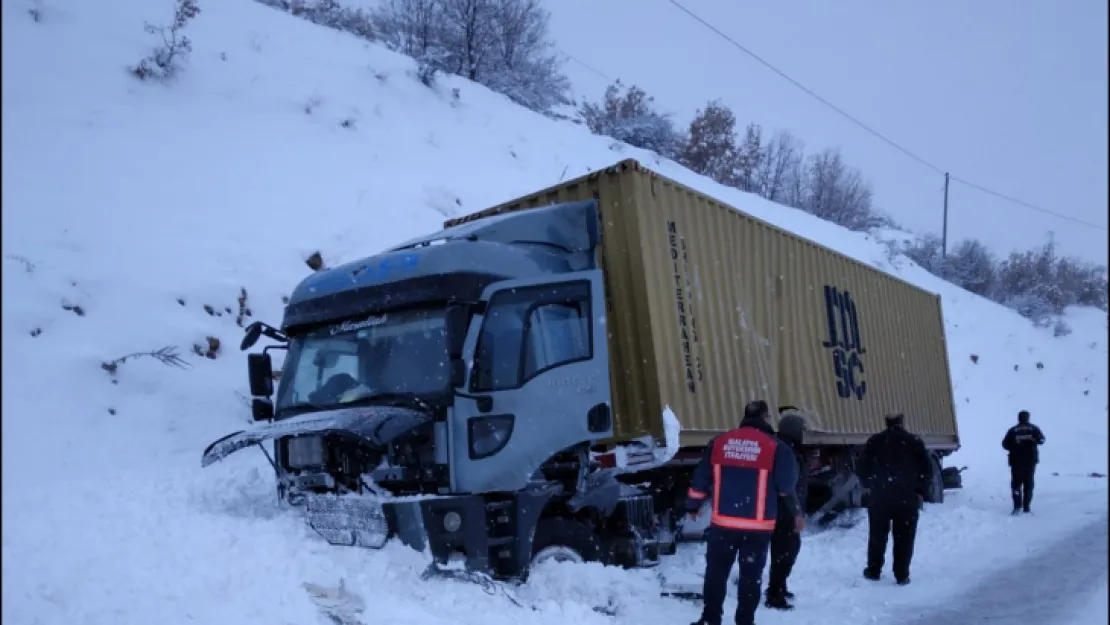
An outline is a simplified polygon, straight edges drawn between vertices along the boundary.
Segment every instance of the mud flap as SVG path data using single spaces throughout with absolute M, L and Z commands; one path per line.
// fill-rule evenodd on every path
M 390 537 L 389 524 L 382 501 L 374 497 L 351 495 L 338 496 L 331 494 L 305 494 L 305 511 L 307 524 L 330 544 L 338 546 L 353 546 L 374 549 L 381 549 Z

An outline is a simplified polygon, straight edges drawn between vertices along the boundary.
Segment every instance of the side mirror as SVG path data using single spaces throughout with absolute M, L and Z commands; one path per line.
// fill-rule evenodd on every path
M 240 347 L 241 351 L 245 351 L 254 345 L 262 335 L 284 344 L 288 342 L 289 338 L 276 329 L 266 324 L 259 321 L 254 321 L 245 328 L 245 335 L 241 342 Z
M 266 398 L 253 398 L 251 405 L 252 416 L 255 421 L 271 420 L 274 416 L 274 406 L 270 399 Z
M 262 333 L 262 324 L 258 320 L 248 325 L 245 330 L 245 334 L 240 345 L 240 350 L 245 351 L 249 349 L 255 344 L 256 344 Z
M 268 353 L 248 354 L 248 364 L 249 378 L 251 394 L 256 397 L 270 397 L 273 393 L 273 373 L 271 357 Z

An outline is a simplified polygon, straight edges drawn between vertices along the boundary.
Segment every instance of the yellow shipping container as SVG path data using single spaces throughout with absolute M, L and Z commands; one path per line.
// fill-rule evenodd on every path
M 773 406 L 794 406 L 808 417 L 807 445 L 858 445 L 881 429 L 885 413 L 904 412 L 908 428 L 922 436 L 931 449 L 948 450 L 959 447 L 940 298 L 878 270 L 753 217 L 642 167 L 635 160 L 625 160 L 610 168 L 445 223 L 446 227 L 491 215 L 570 201 L 597 199 L 602 223 L 602 266 L 605 274 L 615 441 L 649 434 L 663 438 L 663 406 L 670 406 L 682 422 L 682 446 L 699 446 L 738 423 L 745 402 L 763 398 Z

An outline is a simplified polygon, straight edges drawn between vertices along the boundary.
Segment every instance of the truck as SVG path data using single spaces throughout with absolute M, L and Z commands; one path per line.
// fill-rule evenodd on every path
M 446 223 L 441 231 L 397 245 L 371 257 L 311 274 L 292 291 L 279 328 L 257 321 L 247 327 L 241 347 L 245 352 L 266 336 L 271 344 L 247 357 L 255 425 L 215 441 L 203 452 L 203 467 L 250 446 L 262 448 L 274 469 L 279 499 L 304 510 L 308 524 L 331 544 L 379 548 L 390 538 L 499 579 L 524 579 L 530 567 L 544 560 L 596 561 L 628 567 L 651 567 L 699 531 L 684 524 L 685 497 L 694 468 L 712 438 L 737 426 L 745 403 L 761 398 L 774 408 L 772 420 L 798 413 L 808 422 L 803 442 L 812 477 L 806 512 L 820 519 L 864 504 L 865 491 L 854 471 L 857 454 L 889 413 L 904 413 L 907 427 L 923 438 L 936 465 L 928 502 L 943 502 L 946 477 L 942 462 L 959 444 L 940 298 L 882 271 L 788 232 L 647 169 L 632 159 Z M 280 373 L 273 372 L 272 350 L 285 350 Z

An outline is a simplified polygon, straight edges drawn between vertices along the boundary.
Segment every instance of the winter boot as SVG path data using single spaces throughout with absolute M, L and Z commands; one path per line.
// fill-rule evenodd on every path
M 873 581 L 878 581 L 881 577 L 881 572 L 871 569 L 865 568 L 863 572 L 863 577 L 868 580 Z
M 1021 508 L 1017 507 L 1016 507 L 1011 511 L 1011 516 L 1019 516 L 1022 512 Z
M 784 594 L 774 593 L 776 594 L 767 594 L 764 606 L 768 608 L 786 611 L 793 610 L 794 606 L 788 602 Z
M 900 586 L 905 586 L 910 584 L 912 580 L 908 577 L 904 577 L 906 578 L 898 579 L 895 583 Z
M 784 588 L 782 592 L 782 594 L 786 599 L 791 600 L 795 598 L 795 594 L 788 590 L 789 589 Z

